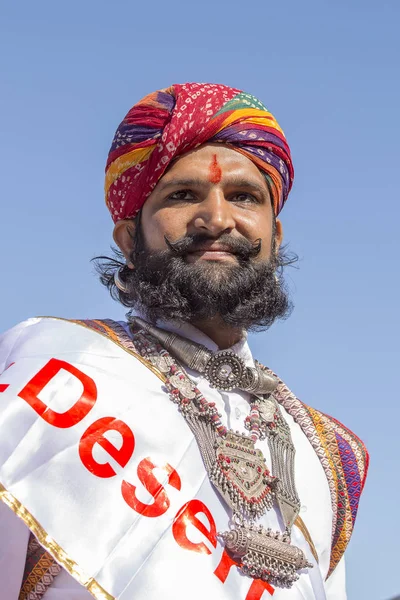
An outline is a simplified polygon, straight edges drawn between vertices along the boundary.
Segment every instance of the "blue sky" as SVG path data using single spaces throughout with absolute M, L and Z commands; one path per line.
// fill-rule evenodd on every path
M 348 554 L 348 600 L 384 600 L 400 592 L 398 574 L 399 420 L 399 273 L 398 264 L 400 215 L 398 181 L 400 117 L 399 40 L 400 4 L 397 0 L 374 2 L 366 0 L 259 2 L 246 3 L 204 0 L 200 2 L 71 1 L 62 3 L 39 1 L 4 3 L 0 11 L 0 44 L 2 68 L 0 103 L 0 161 L 2 169 L 1 223 L 2 289 L 0 331 L 31 315 L 121 318 L 125 311 L 112 301 L 96 280 L 89 258 L 108 251 L 113 227 L 103 201 L 103 174 L 106 157 L 115 128 L 133 103 L 149 92 L 182 81 L 207 81 L 225 83 L 257 95 L 277 117 L 291 145 L 296 173 L 294 189 L 282 214 L 286 240 L 300 256 L 299 269 L 290 269 L 288 279 L 296 309 L 290 319 L 251 339 L 255 356 L 276 370 L 306 403 L 336 416 L 365 440 L 371 455 L 371 469 Z

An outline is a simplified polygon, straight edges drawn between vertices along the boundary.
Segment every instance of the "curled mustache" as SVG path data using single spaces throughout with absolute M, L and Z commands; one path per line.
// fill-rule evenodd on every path
M 189 253 L 198 251 L 201 247 L 203 243 L 213 241 L 220 243 L 230 252 L 236 256 L 240 262 L 247 262 L 260 254 L 262 242 L 260 238 L 252 242 L 243 237 L 238 238 L 228 234 L 223 234 L 217 238 L 212 238 L 206 234 L 198 233 L 194 234 L 189 234 L 173 242 L 164 236 L 165 242 L 172 253 L 176 256 L 184 257 Z

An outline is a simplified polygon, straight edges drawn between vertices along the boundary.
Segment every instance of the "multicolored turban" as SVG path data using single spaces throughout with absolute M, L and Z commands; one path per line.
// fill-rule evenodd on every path
M 226 144 L 252 160 L 265 175 L 272 197 L 276 216 L 280 212 L 287 198 L 293 182 L 294 172 L 289 148 L 282 130 L 273 116 L 256 97 L 239 90 L 218 84 L 187 83 L 177 85 L 152 93 L 133 106 L 117 129 L 109 154 L 106 169 L 105 189 L 106 201 L 114 222 L 135 216 L 173 160 L 203 144 L 218 142 Z

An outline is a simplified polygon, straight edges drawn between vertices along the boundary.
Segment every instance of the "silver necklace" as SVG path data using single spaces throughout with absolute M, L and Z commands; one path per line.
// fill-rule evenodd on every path
M 134 317 L 134 322 L 160 342 L 165 349 L 173 354 L 175 358 L 189 368 L 198 372 L 206 377 L 212 387 L 224 391 L 230 391 L 236 388 L 255 394 L 267 394 L 273 391 L 277 385 L 277 381 L 260 368 L 247 367 L 242 359 L 235 353 L 229 350 L 224 350 L 213 353 L 203 345 L 192 342 L 180 336 L 155 327 L 140 318 Z
M 197 442 L 209 479 L 233 511 L 230 529 L 219 534 L 226 547 L 237 559 L 244 574 L 256 579 L 260 578 L 281 587 L 291 587 L 299 576 L 298 571 L 307 567 L 312 567 L 301 550 L 290 543 L 291 528 L 299 512 L 300 504 L 294 481 L 294 449 L 289 428 L 281 413 L 279 406 L 271 393 L 252 397 L 250 414 L 244 421 L 250 435 L 230 431 L 223 425 L 215 405 L 208 402 L 180 366 L 171 355 L 190 368 L 195 356 L 199 356 L 199 346 L 202 353 L 205 347 L 159 329 L 138 318 L 133 318 L 133 326 L 138 328 L 140 332 L 133 331 L 135 343 L 142 354 L 165 375 L 167 389 L 189 426 Z M 285 533 L 275 532 L 256 524 L 256 520 L 270 510 L 275 500 L 278 504 L 285 526 Z M 269 472 L 262 452 L 255 447 L 255 441 L 267 438 L 271 454 L 273 475 Z M 278 381 L 266 372 L 262 366 L 256 363 L 256 370 L 262 374 L 257 381 L 268 381 L 270 388 L 275 389 Z M 232 364 L 231 357 L 234 353 L 230 352 L 228 365 Z M 168 349 L 163 345 L 167 337 Z M 161 344 L 153 344 L 152 338 Z M 174 349 L 178 340 L 178 351 Z M 208 354 L 213 354 L 206 348 Z

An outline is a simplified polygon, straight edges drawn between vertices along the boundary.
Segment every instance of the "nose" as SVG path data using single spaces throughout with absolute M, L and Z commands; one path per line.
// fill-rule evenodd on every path
M 233 205 L 225 197 L 222 189 L 216 188 L 212 188 L 205 199 L 196 205 L 196 212 L 192 221 L 195 229 L 209 233 L 216 237 L 224 232 L 231 232 L 235 227 L 235 221 L 233 215 Z

